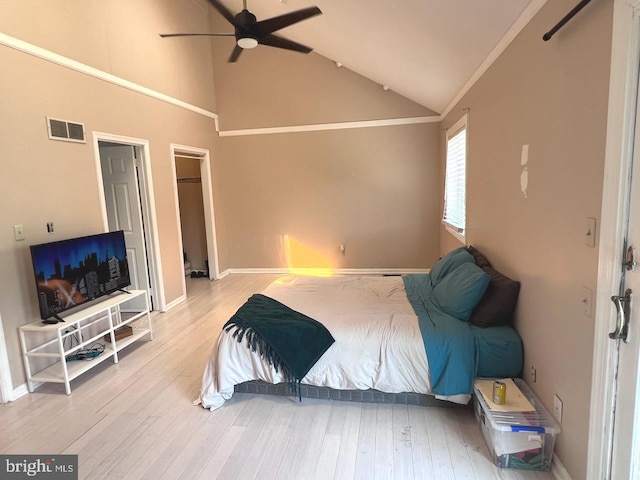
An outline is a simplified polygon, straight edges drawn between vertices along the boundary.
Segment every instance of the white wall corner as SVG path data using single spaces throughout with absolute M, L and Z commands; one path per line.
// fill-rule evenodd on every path
M 217 280 L 221 279 L 229 275 L 232 272 L 228 269 L 219 273 Z

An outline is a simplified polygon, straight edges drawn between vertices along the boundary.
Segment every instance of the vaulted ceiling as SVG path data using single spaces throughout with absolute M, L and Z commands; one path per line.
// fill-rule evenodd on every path
M 324 13 L 275 33 L 313 48 L 315 52 L 438 113 L 442 112 L 478 68 L 532 0 L 346 0 L 248 0 L 247 9 L 256 15 L 258 21 L 314 5 Z M 221 0 L 232 13 L 239 12 L 243 6 L 241 0 Z

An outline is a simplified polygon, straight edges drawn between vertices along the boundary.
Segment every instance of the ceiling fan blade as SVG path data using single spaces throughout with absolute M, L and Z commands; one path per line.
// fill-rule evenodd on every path
M 270 34 L 258 39 L 259 43 L 265 45 L 284 49 L 291 50 L 302 53 L 309 53 L 314 49 L 301 44 L 284 38 L 274 34 Z
M 217 0 L 209 0 L 209 2 L 226 20 L 230 23 L 235 26 L 236 24 L 234 15 L 223 5 Z
M 173 37 L 196 36 L 235 36 L 235 34 L 233 33 L 177 33 L 173 34 L 159 34 L 161 38 Z
M 322 13 L 322 12 L 319 8 L 314 6 L 299 10 L 275 17 L 257 22 L 256 26 L 257 26 L 261 35 L 266 35 L 286 27 Z
M 236 44 L 228 60 L 228 63 L 233 63 L 237 61 L 239 57 L 243 50 L 242 48 L 237 45 Z

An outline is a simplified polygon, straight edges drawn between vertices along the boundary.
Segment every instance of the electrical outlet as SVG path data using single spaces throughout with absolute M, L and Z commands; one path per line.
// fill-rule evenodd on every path
M 562 423 L 562 418 L 563 404 L 561 399 L 556 395 L 554 395 L 554 416 L 559 423 Z
M 533 383 L 536 383 L 537 377 L 537 372 L 534 366 L 532 364 L 531 369 L 531 379 Z

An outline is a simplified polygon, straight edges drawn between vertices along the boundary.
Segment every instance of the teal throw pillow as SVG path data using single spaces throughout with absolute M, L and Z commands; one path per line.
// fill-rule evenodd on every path
M 471 263 L 475 264 L 474 257 L 467 251 L 466 247 L 460 247 L 447 254 L 435 263 L 429 272 L 431 278 L 431 282 L 434 286 L 444 278 L 449 273 L 455 270 L 459 266 L 465 263 Z
M 468 321 L 474 308 L 482 298 L 489 284 L 490 276 L 486 273 L 473 262 L 468 262 L 460 265 L 454 270 L 446 275 L 433 289 L 431 297 L 434 304 L 446 313 L 460 320 Z

